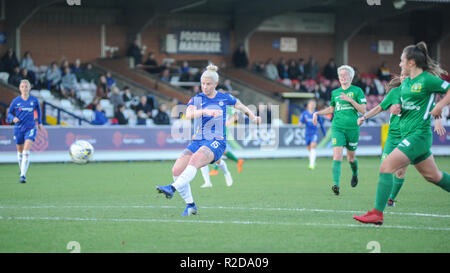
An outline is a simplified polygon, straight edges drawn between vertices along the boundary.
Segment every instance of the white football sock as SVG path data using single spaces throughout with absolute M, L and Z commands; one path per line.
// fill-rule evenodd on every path
M 20 171 L 21 169 L 22 161 L 23 153 L 19 152 L 17 154 L 18 162 Z
M 316 153 L 315 149 L 311 149 L 309 155 L 310 166 L 314 166 L 315 164 L 316 157 Z
M 178 189 L 177 190 L 182 198 L 183 198 L 186 203 L 186 204 L 193 203 L 193 198 L 190 185 L 189 182 L 182 187 Z
M 206 166 L 205 166 L 201 168 L 200 168 L 204 181 L 206 185 L 211 185 L 211 182 L 209 172 L 209 168 L 207 164 Z
M 24 151 L 22 157 L 21 169 L 21 173 L 20 176 L 26 176 L 26 174 L 30 161 L 30 151 Z
M 222 160 L 221 159 L 219 164 L 218 162 L 218 165 L 222 171 L 226 174 L 230 173 L 229 172 L 228 167 L 227 169 L 227 165 L 223 159 Z
M 194 178 L 197 172 L 197 168 L 192 165 L 188 165 L 185 169 L 178 177 L 175 181 L 175 182 L 171 184 L 175 189 L 179 191 L 179 190 L 187 184 L 189 184 Z

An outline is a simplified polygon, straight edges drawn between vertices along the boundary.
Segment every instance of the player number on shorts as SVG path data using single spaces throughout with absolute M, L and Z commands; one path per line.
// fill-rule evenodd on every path
M 215 141 L 211 143 L 211 146 L 216 149 L 218 148 L 220 144 L 216 141 Z
M 69 253 L 80 253 L 81 251 L 81 247 L 79 242 L 75 241 L 72 241 L 68 242 L 68 243 L 66 247 L 67 250 L 73 250 Z
M 371 250 L 373 250 L 369 253 L 380 253 L 381 251 L 381 246 L 379 242 L 377 241 L 371 241 L 367 243 L 366 249 Z

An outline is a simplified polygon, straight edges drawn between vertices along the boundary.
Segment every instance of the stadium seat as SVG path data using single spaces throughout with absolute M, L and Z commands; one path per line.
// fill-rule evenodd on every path
M 100 102 L 100 104 L 103 108 L 112 106 L 112 105 L 109 99 L 101 99 Z
M 34 89 L 30 91 L 30 95 L 31 95 L 38 98 L 40 97 L 40 92 L 41 91 L 37 90 Z
M 82 110 L 83 116 L 83 117 L 89 121 L 90 123 L 93 120 L 94 116 L 94 111 L 90 109 L 84 109 Z
M 63 99 L 60 101 L 61 105 L 62 108 L 67 111 L 73 111 L 75 107 L 74 106 L 70 101 L 66 99 Z
M 83 105 L 87 105 L 90 104 L 93 100 L 94 97 L 93 96 L 91 92 L 89 91 L 81 91 L 78 93 L 80 100 L 85 104 Z
M 40 91 L 40 95 L 43 99 L 44 100 L 52 100 L 53 98 L 53 96 L 49 90 L 43 89 L 41 90 Z

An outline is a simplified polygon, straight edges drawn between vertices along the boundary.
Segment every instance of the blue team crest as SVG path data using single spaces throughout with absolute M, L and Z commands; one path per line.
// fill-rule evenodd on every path
M 223 106 L 224 104 L 223 100 L 222 102 L 221 100 L 219 103 L 219 106 Z

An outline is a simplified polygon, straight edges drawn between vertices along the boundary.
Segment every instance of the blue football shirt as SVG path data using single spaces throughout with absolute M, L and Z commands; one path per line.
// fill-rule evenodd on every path
M 28 99 L 24 101 L 21 96 L 16 97 L 11 103 L 8 113 L 7 120 L 10 124 L 16 116 L 19 120 L 19 122 L 15 123 L 15 127 L 20 129 L 22 131 L 36 127 L 35 126 L 35 119 L 34 115 L 35 109 L 37 112 L 37 120 L 39 124 L 42 124 L 41 111 L 40 105 L 38 99 L 30 95 Z
M 204 115 L 198 118 L 194 119 L 194 133 L 193 140 L 211 140 L 213 139 L 226 140 L 226 132 L 225 128 L 226 118 L 226 109 L 228 105 L 233 106 L 236 104 L 237 100 L 236 98 L 229 94 L 217 91 L 216 97 L 212 98 L 208 98 L 204 93 L 200 93 L 195 96 L 191 98 L 187 105 L 188 106 L 192 105 L 196 107 L 197 110 L 204 109 L 222 110 L 222 115 L 216 118 L 209 116 Z
M 315 113 L 311 113 L 307 110 L 303 111 L 301 116 L 300 118 L 300 122 L 304 124 L 305 124 L 305 134 L 308 135 L 312 135 L 317 133 L 317 125 L 314 125 L 313 122 L 313 114 Z M 323 119 L 321 116 L 317 116 L 319 125 L 320 124 L 323 135 L 326 135 L 326 132 L 323 125 Z

